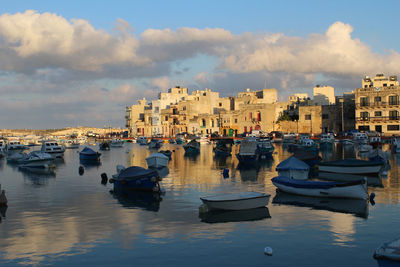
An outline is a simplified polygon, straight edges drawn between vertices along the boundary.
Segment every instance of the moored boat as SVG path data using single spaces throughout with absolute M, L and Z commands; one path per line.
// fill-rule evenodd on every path
M 70 140 L 66 140 L 64 143 L 64 147 L 67 149 L 75 149 L 79 148 L 79 144 L 80 145 L 78 141 L 79 140 L 74 140 L 68 139 Z
M 147 145 L 148 143 L 148 138 L 143 136 L 139 136 L 136 140 L 136 144 L 137 143 L 141 145 Z
M 50 164 L 54 161 L 54 157 L 51 155 L 50 154 L 38 151 L 33 151 L 31 152 L 22 158 L 18 160 L 18 164 L 29 166 L 39 165 Z
M 137 166 L 133 166 L 126 168 L 119 165 L 117 168 L 117 174 L 113 175 L 110 181 L 114 186 L 114 190 L 131 191 L 141 191 L 158 192 L 160 191 L 160 187 L 159 183 L 160 179 L 158 172 L 155 170 L 147 169 Z
M 160 168 L 167 167 L 168 165 L 169 157 L 165 155 L 162 153 L 154 153 L 145 159 L 149 168 Z
M 110 150 L 110 141 L 106 140 L 104 140 L 100 142 L 99 145 L 99 149 L 104 151 L 109 150 Z
M 192 155 L 199 154 L 200 152 L 200 143 L 193 139 L 188 143 L 183 146 L 186 155 Z
M 100 159 L 101 153 L 97 152 L 92 149 L 88 147 L 86 147 L 81 151 L 79 153 L 80 160 L 86 160 L 95 161 L 99 161 Z
M 400 238 L 397 238 L 393 240 L 383 244 L 375 250 L 373 257 L 378 261 L 378 265 L 381 266 L 399 266 L 400 264 Z
M 263 193 L 255 192 L 238 192 L 240 193 L 235 193 L 219 195 L 202 197 L 200 198 L 204 204 L 206 204 L 209 209 L 214 210 L 212 209 L 229 210 L 238 210 L 251 209 L 263 207 L 267 206 L 270 196 L 271 195 Z
M 110 143 L 110 146 L 113 147 L 123 147 L 124 143 L 124 141 L 118 138 L 116 139 L 112 139 Z
M 275 148 L 274 147 L 272 144 L 270 139 L 268 138 L 259 138 L 257 141 L 257 153 L 259 154 L 260 158 L 272 158 L 272 154 Z
M 157 149 L 161 148 L 162 144 L 158 139 L 151 139 L 148 145 L 149 149 Z
M 318 170 L 325 172 L 341 173 L 356 174 L 378 174 L 381 169 L 383 165 L 383 162 L 379 162 L 369 161 L 354 159 L 345 159 L 343 160 L 332 161 L 322 162 L 318 163 Z
M 252 165 L 257 163 L 259 155 L 257 152 L 257 144 L 256 140 L 245 138 L 247 139 L 243 139 L 240 145 L 239 152 L 240 153 L 236 154 L 240 164 L 248 165 Z
M 336 182 L 314 181 L 305 181 L 293 179 L 286 177 L 277 176 L 279 177 L 273 177 L 272 182 L 276 187 L 282 191 L 289 193 L 308 196 L 319 197 L 345 198 L 362 199 L 366 200 L 368 197 L 367 184 L 366 179 L 364 179 L 352 182 Z
M 213 151 L 216 157 L 227 157 L 231 155 L 232 147 L 233 143 L 233 139 L 219 139 L 216 144 L 216 145 L 213 149 Z
M 309 165 L 293 156 L 283 161 L 277 165 L 276 170 L 278 171 L 278 175 L 281 176 L 293 178 L 293 179 L 304 180 L 308 179 L 310 166 Z
M 64 154 L 65 150 L 65 147 L 59 144 L 58 141 L 52 140 L 47 140 L 42 142 L 41 152 L 43 152 L 47 153 L 51 155 L 55 158 L 62 158 Z

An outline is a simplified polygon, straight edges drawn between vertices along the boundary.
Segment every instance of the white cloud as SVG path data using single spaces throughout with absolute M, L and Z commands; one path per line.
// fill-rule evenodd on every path
M 171 83 L 168 77 L 166 76 L 164 76 L 150 80 L 150 84 L 155 87 L 161 91 L 163 91 L 169 88 Z

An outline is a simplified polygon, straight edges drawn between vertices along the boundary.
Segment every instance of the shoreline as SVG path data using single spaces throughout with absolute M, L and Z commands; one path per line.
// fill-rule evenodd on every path
M 14 136 L 37 135 L 50 135 L 59 136 L 76 134 L 81 135 L 86 135 L 89 131 L 94 133 L 103 135 L 112 132 L 123 132 L 128 130 L 124 128 L 105 128 L 87 127 L 83 126 L 81 127 L 70 127 L 51 129 L 0 129 L 0 136 Z

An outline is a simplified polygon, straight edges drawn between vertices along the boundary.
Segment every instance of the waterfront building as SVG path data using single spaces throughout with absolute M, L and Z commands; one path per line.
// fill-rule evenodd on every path
M 373 78 L 366 76 L 362 81 L 362 88 L 358 88 L 355 90 L 356 110 L 356 128 L 361 131 L 376 131 L 388 135 L 400 134 L 400 115 L 399 117 L 400 107 L 399 98 L 400 92 L 400 88 L 397 76 L 392 76 L 386 77 L 382 74 L 378 74 Z
M 334 89 L 332 86 L 323 86 L 317 85 L 317 86 L 313 88 L 313 104 L 316 105 L 331 105 L 335 104 L 335 100 Z

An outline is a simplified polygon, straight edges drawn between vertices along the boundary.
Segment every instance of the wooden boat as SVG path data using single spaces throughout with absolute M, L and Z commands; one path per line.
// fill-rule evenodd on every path
M 32 151 L 24 157 L 18 160 L 18 164 L 24 165 L 27 166 L 34 166 L 38 165 L 51 164 L 55 159 L 53 156 L 47 153 L 42 152 L 38 151 Z
M 162 168 L 168 166 L 169 157 L 165 155 L 162 153 L 154 153 L 145 159 L 149 168 Z
M 257 141 L 257 153 L 259 154 L 260 158 L 272 158 L 272 154 L 275 148 L 272 144 L 270 140 L 267 138 L 259 138 Z
M 256 140 L 255 140 L 247 138 L 243 140 L 242 141 L 240 145 L 239 152 L 240 153 L 236 154 L 240 164 L 248 165 L 252 165 L 257 163 L 259 155 L 257 152 L 257 144 Z
M 172 152 L 169 150 L 160 150 L 159 153 L 161 153 L 168 157 L 170 160 L 171 158 Z
M 381 162 L 369 161 L 354 159 L 345 159 L 343 160 L 331 161 L 318 163 L 318 167 L 319 171 L 328 172 L 350 174 L 376 174 L 382 169 L 383 163 Z
M 160 140 L 155 139 L 151 139 L 148 145 L 149 149 L 157 149 L 161 148 L 162 144 L 162 143 L 158 141 Z
M 265 207 L 268 203 L 270 196 L 269 194 L 254 192 L 238 192 L 240 193 L 224 194 L 222 195 L 208 196 L 200 198 L 205 205 L 211 210 L 217 209 L 220 210 L 236 210 L 253 209 L 263 207 Z
M 309 165 L 293 156 L 278 164 L 276 168 L 276 171 L 278 171 L 278 175 L 281 176 L 293 178 L 293 179 L 304 180 L 308 179 L 310 166 Z
M 186 155 L 192 155 L 200 153 L 200 143 L 193 139 L 188 143 L 183 146 Z
M 118 138 L 119 139 L 112 139 L 110 143 L 110 146 L 113 147 L 123 147 L 124 143 L 124 141 Z
M 158 172 L 155 170 L 147 169 L 137 166 L 133 166 L 126 168 L 118 164 L 117 169 L 117 174 L 113 175 L 109 182 L 114 184 L 114 190 L 131 191 L 141 191 L 158 192 L 160 191 L 160 187 L 159 183 L 160 179 Z
M 278 177 L 273 177 L 272 182 L 276 187 L 282 191 L 289 193 L 308 196 L 319 197 L 345 198 L 362 199 L 366 200 L 368 197 L 367 186 L 367 182 L 365 178 L 361 180 L 352 182 L 336 182 L 314 181 L 305 181 L 293 179 L 286 177 Z
M 97 152 L 92 149 L 88 147 L 86 147 L 81 151 L 79 152 L 79 156 L 80 160 L 84 160 L 99 161 L 100 159 L 101 153 Z
M 64 141 L 64 147 L 67 149 L 75 149 L 79 148 L 79 144 L 80 145 L 78 141 L 77 140 L 73 140 L 69 139 L 69 140 Z
M 233 139 L 219 139 L 216 144 L 216 145 L 213 149 L 215 156 L 220 157 L 226 157 L 231 156 L 232 147 L 233 143 Z
M 381 266 L 399 266 L 400 264 L 400 238 L 397 238 L 393 240 L 385 243 L 375 250 L 373 257 L 378 261 L 378 265 Z
M 147 137 L 141 136 L 139 136 L 136 141 L 136 143 L 138 143 L 140 145 L 146 145 L 148 144 L 148 140 Z
M 101 150 L 105 150 L 103 151 L 107 150 L 110 150 L 110 141 L 106 140 L 102 141 L 99 145 L 99 149 Z

